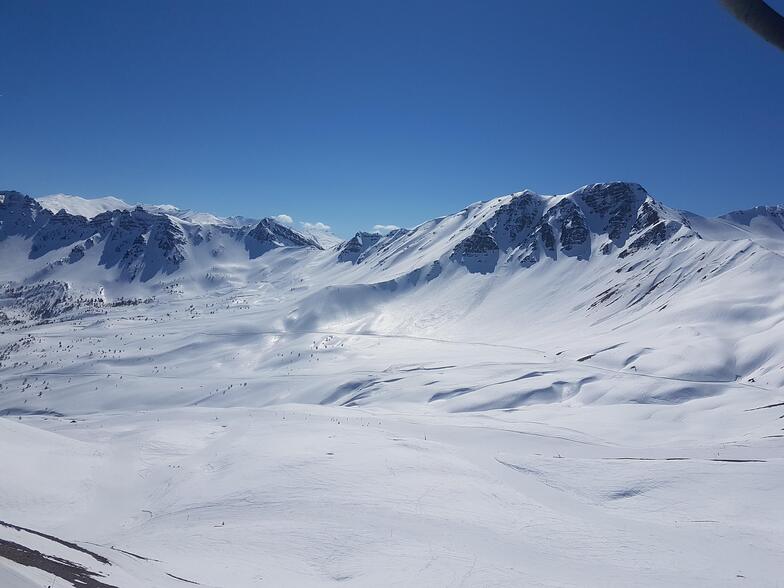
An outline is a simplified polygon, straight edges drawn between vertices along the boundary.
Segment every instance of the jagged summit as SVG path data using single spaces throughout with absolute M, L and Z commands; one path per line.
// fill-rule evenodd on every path
M 672 209 L 653 198 L 640 184 L 620 181 L 590 184 L 564 195 L 541 195 L 527 190 L 472 204 L 457 213 L 434 219 L 411 229 L 398 229 L 386 235 L 361 231 L 340 244 L 330 234 L 325 241 L 311 231 L 297 230 L 270 217 L 258 221 L 243 217 L 227 219 L 165 205 L 123 205 L 115 209 L 99 211 L 89 201 L 61 195 L 43 203 L 15 191 L 0 192 L 0 244 L 12 255 L 24 254 L 29 263 L 18 263 L 18 272 L 6 271 L 6 275 L 35 281 L 57 277 L 69 266 L 94 266 L 113 273 L 100 279 L 144 282 L 173 275 L 187 267 L 187 275 L 222 276 L 258 259 L 273 262 L 272 252 L 302 250 L 301 259 L 319 259 L 320 263 L 376 276 L 381 280 L 419 270 L 439 276 L 453 267 L 475 274 L 516 271 L 563 260 L 582 262 L 611 257 L 617 264 L 646 250 L 650 257 L 667 244 L 684 248 L 688 242 L 705 238 L 714 241 L 765 238 L 767 247 L 778 248 L 779 237 L 784 235 L 784 206 L 758 207 L 710 219 Z M 98 208 L 112 204 L 111 199 L 100 199 Z M 68 211 L 76 209 L 86 212 L 82 216 Z
M 698 236 L 679 212 L 668 208 L 656 201 L 638 184 L 622 182 L 587 185 L 569 194 L 556 196 L 543 196 L 527 190 L 491 200 L 475 203 L 455 214 L 423 223 L 405 235 L 393 234 L 369 242 L 359 235 L 347 243 L 345 257 L 355 250 L 359 252 L 352 261 L 356 263 L 370 262 L 385 263 L 408 249 L 432 252 L 431 260 L 450 261 L 466 267 L 471 273 L 492 273 L 499 264 L 516 264 L 523 267 L 529 267 L 545 259 L 556 260 L 562 257 L 586 260 L 598 254 L 625 257 L 643 248 L 656 246 L 676 236 Z
M 0 191 L 0 235 L 0 239 L 4 239 L 10 236 L 30 237 L 47 224 L 52 215 L 50 211 L 44 209 L 33 199 L 16 191 Z
M 184 383 L 177 396 L 188 407 L 225 395 L 204 389 L 204 378 L 215 370 L 244 374 L 265 386 L 246 393 L 235 386 L 224 398 L 239 402 L 298 401 L 353 406 L 406 399 L 460 411 L 514 409 L 534 403 L 580 403 L 680 404 L 725 394 L 729 386 L 741 393 L 757 393 L 759 384 L 779 391 L 784 385 L 784 306 L 778 285 L 784 272 L 784 232 L 776 223 L 778 206 L 709 219 L 670 208 L 633 183 L 590 184 L 565 195 L 541 195 L 527 190 L 471 205 L 460 211 L 384 235 L 362 231 L 338 246 L 324 247 L 311 237 L 268 217 L 248 226 L 194 223 L 147 207 L 107 211 L 88 219 L 61 210 L 54 214 L 20 193 L 5 192 L 0 207 L 0 332 L 51 322 L 52 334 L 134 332 L 126 357 L 87 355 L 92 342 L 87 336 L 77 357 L 88 388 L 99 370 L 145 370 L 145 377 L 170 356 L 170 328 L 179 329 Z M 387 334 L 399 335 L 402 348 L 433 345 L 442 358 L 428 366 L 415 350 L 407 361 L 397 354 L 385 355 L 373 375 L 365 371 L 366 351 L 387 344 Z M 449 377 L 458 341 L 470 342 L 468 370 Z M 136 397 L 139 385 L 135 379 L 111 379 L 109 389 Z M 295 395 L 271 376 L 295 368 Z M 26 409 L 57 409 L 50 396 L 28 398 Z M 517 360 L 532 347 L 540 350 L 530 370 L 522 371 Z M 38 353 L 32 354 L 45 374 L 61 369 L 71 379 L 74 366 L 43 366 Z M 505 373 L 471 382 L 473 370 L 483 373 L 503 364 Z M 167 334 L 158 341 L 143 338 L 156 329 Z M 363 368 L 346 372 L 344 361 L 354 361 Z M 341 337 L 341 346 L 331 344 L 332 334 Z M 628 386 L 618 386 L 619 378 L 628 378 Z M 284 351 L 277 345 L 297 345 Z
M 36 267 L 29 279 L 47 279 L 67 266 L 90 262 L 107 270 L 117 270 L 116 279 L 132 282 L 137 279 L 145 282 L 158 275 L 165 276 L 177 272 L 185 262 L 191 261 L 197 248 L 213 245 L 209 252 L 213 258 L 219 258 L 233 243 L 235 248 L 243 241 L 251 260 L 272 249 L 283 247 L 307 247 L 322 250 L 318 242 L 278 223 L 272 219 L 264 219 L 254 227 L 231 227 L 223 223 L 209 224 L 190 222 L 173 215 L 140 205 L 101 212 L 89 218 L 69 213 L 63 207 L 54 214 L 34 199 L 14 191 L 0 192 L 0 242 L 15 237 L 24 240 L 17 247 L 27 251 L 27 260 L 46 260 L 45 266 Z M 95 248 L 98 254 L 88 253 Z
M 379 242 L 382 237 L 381 233 L 357 232 L 352 238 L 340 246 L 338 258 L 338 262 L 346 262 L 357 263 L 361 258 L 363 254 Z
M 308 247 L 320 250 L 324 248 L 314 239 L 306 236 L 280 223 L 274 219 L 269 217 L 261 220 L 245 237 L 245 244 L 252 260 L 253 259 L 274 248 L 287 247 Z

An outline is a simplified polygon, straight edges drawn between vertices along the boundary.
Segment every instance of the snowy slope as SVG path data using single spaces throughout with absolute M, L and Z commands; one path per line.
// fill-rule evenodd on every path
M 6 260 L 0 278 L 8 281 L 0 306 L 8 320 L 80 320 L 85 314 L 112 313 L 113 305 L 133 301 L 146 314 L 165 308 L 167 316 L 176 316 L 201 296 L 230 309 L 233 316 L 191 318 L 202 333 L 243 331 L 251 323 L 257 331 L 342 333 L 426 337 L 454 341 L 471 340 L 531 348 L 582 364 L 593 363 L 616 374 L 648 373 L 671 380 L 651 379 L 624 401 L 680 401 L 721 393 L 711 382 L 761 384 L 771 387 L 784 386 L 784 320 L 784 293 L 776 286 L 784 272 L 784 259 L 774 246 L 777 208 L 708 220 L 665 207 L 636 184 L 615 183 L 590 185 L 568 195 L 547 197 L 525 192 L 474 204 L 455 214 L 383 235 L 363 233 L 327 249 L 316 240 L 268 217 L 252 227 L 202 225 L 139 208 L 103 213 L 90 220 L 61 213 L 53 215 L 22 195 L 7 192 L 1 209 L 0 252 Z M 453 395 L 446 404 L 468 409 L 490 406 L 507 408 L 529 403 L 526 394 L 494 399 L 485 393 Z M 588 375 L 575 394 L 604 386 Z M 304 402 L 320 402 L 331 395 L 327 388 L 317 397 L 303 396 Z M 556 380 L 541 377 L 542 390 L 557 390 Z M 405 395 L 418 403 L 430 397 L 412 390 Z M 231 309 L 231 300 L 249 301 L 240 313 Z M 187 329 L 182 335 L 195 344 Z
M 0 469 L 0 584 L 42 587 L 54 578 L 35 550 L 81 566 L 109 586 L 259 586 L 527 585 L 540 586 L 776 586 L 781 576 L 784 513 L 778 496 L 784 475 L 784 288 L 780 209 L 771 206 L 709 219 L 669 208 L 635 184 L 609 182 L 553 197 L 524 192 L 470 205 L 462 211 L 384 236 L 364 232 L 333 246 L 269 218 L 249 226 L 195 221 L 149 207 L 105 212 L 90 219 L 46 210 L 17 192 L 0 197 L 0 388 Z M 57 568 L 58 586 L 72 571 Z
M 55 213 L 64 210 L 69 214 L 91 218 L 101 213 L 114 210 L 126 210 L 133 207 L 118 198 L 109 196 L 100 198 L 88 199 L 76 196 L 61 194 L 56 194 L 39 198 L 37 200 L 42 207 Z
M 71 215 L 82 216 L 90 219 L 101 213 L 118 210 L 129 210 L 139 206 L 152 213 L 170 215 L 195 224 L 207 224 L 240 226 L 257 223 L 259 219 L 253 219 L 242 217 L 219 217 L 210 213 L 198 212 L 187 209 L 182 209 L 169 204 L 145 204 L 131 205 L 116 197 L 86 198 L 78 196 L 62 194 L 56 194 L 35 199 L 43 208 L 55 213 L 64 210 Z

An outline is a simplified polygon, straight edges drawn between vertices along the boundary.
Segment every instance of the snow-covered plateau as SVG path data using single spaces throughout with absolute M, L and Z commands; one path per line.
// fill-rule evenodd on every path
M 61 195 L 36 200 L 13 191 L 0 192 L 0 554 L 0 587 L 44 587 L 457 586 L 784 586 L 784 206 L 762 206 L 710 219 L 668 207 L 634 183 L 590 184 L 568 195 L 543 196 L 527 191 L 473 204 L 462 211 L 384 235 L 362 231 L 344 242 L 323 230 L 302 230 L 274 219 L 225 218 L 166 206 L 129 205 L 113 197 L 94 201 Z

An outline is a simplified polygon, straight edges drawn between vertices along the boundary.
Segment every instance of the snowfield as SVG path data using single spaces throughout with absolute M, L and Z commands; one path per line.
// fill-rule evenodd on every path
M 0 586 L 14 588 L 46 586 L 122 587 L 215 586 L 781 586 L 784 578 L 784 240 L 784 208 L 761 207 L 711 220 L 669 209 L 632 183 L 592 185 L 566 196 L 542 197 L 526 192 L 468 206 L 464 211 L 384 236 L 362 233 L 337 245 L 330 235 L 305 234 L 267 219 L 247 225 L 200 213 L 169 212 L 163 207 L 94 211 L 92 218 L 54 211 L 8 191 L 0 203 L 0 488 Z M 47 207 L 70 205 L 62 196 Z
M 292 405 L 270 408 L 182 408 L 143 413 L 96 414 L 75 419 L 28 418 L 3 423 L 4 448 L 3 470 L 13 483 L 3 483 L 2 504 L 17 524 L 74 540 L 111 560 L 112 566 L 88 566 L 107 574 L 103 581 L 118 586 L 179 586 L 167 573 L 209 586 L 423 585 L 436 586 L 735 585 L 775 586 L 780 579 L 783 508 L 779 499 L 782 476 L 780 445 L 769 439 L 705 442 L 683 439 L 683 411 L 662 418 L 660 439 L 635 435 L 635 426 L 657 416 L 642 406 L 602 411 L 562 407 L 521 412 L 464 415 Z M 591 428 L 605 436 L 570 427 L 588 419 L 601 421 Z M 715 416 L 686 426 L 696 431 L 718 423 Z M 25 535 L 4 528 L 2 538 L 19 542 Z M 8 567 L 43 582 L 48 579 L 18 566 Z M 748 419 L 749 425 L 766 421 L 760 414 Z

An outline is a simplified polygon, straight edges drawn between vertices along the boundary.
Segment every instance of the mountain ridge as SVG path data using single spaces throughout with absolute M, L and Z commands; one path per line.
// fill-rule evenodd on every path
M 544 261 L 571 258 L 584 262 L 598 255 L 615 257 L 620 261 L 642 250 L 654 249 L 667 242 L 681 242 L 685 240 L 751 240 L 784 249 L 784 206 L 756 207 L 710 219 L 668 207 L 652 197 L 641 185 L 628 182 L 591 183 L 565 195 L 543 196 L 527 190 L 472 204 L 455 213 L 426 221 L 410 229 L 399 229 L 384 235 L 362 231 L 341 242 L 329 239 L 322 243 L 317 234 L 300 231 L 269 216 L 249 226 L 210 215 L 158 205 L 136 205 L 101 211 L 88 217 L 69 213 L 62 196 L 47 206 L 16 191 L 0 191 L 0 243 L 16 237 L 17 280 L 34 281 L 56 277 L 62 267 L 85 263 L 87 251 L 97 246 L 101 251 L 95 264 L 107 270 L 119 269 L 118 273 L 99 279 L 147 282 L 175 275 L 187 266 L 194 270 L 202 258 L 219 263 L 226 255 L 239 264 L 242 250 L 249 263 L 276 249 L 307 249 L 334 257 L 335 263 L 376 268 L 382 281 L 388 274 L 387 268 L 397 268 L 399 276 L 438 263 L 442 268 L 451 264 L 463 267 L 470 273 L 490 274 L 503 265 L 529 268 Z M 29 241 L 28 261 L 45 259 L 48 265 L 38 266 L 24 276 L 25 264 L 19 259 Z M 13 279 L 14 272 L 7 270 L 5 279 Z M 82 198 L 76 203 L 84 209 Z
M 633 183 L 592 184 L 566 195 L 544 196 L 525 191 L 470 205 L 457 212 L 382 236 L 364 232 L 334 246 L 325 246 L 269 217 L 246 227 L 198 224 L 142 208 L 104 212 L 90 219 L 45 210 L 21 194 L 4 192 L 0 235 L 0 329 L 4 375 L 24 384 L 26 376 L 74 378 L 73 383 L 39 397 L 12 389 L 3 397 L 2 410 L 84 411 L 121 407 L 221 404 L 224 387 L 206 391 L 204 382 L 226 377 L 248 382 L 248 389 L 232 390 L 231 404 L 298 402 L 358 406 L 404 402 L 451 412 L 514 410 L 536 404 L 585 405 L 729 405 L 754 397 L 770 404 L 784 384 L 784 291 L 778 286 L 784 273 L 783 232 L 774 221 L 778 208 L 749 213 L 748 225 L 725 218 L 709 219 L 669 208 Z M 105 396 L 90 382 L 109 373 L 112 387 Z M 162 396 L 139 391 L 137 376 L 154 383 Z M 471 359 L 451 373 L 455 352 Z M 54 353 L 58 363 L 52 367 L 41 353 Z M 179 387 L 169 388 L 174 375 L 180 378 Z M 430 369 L 447 374 L 430 379 Z

